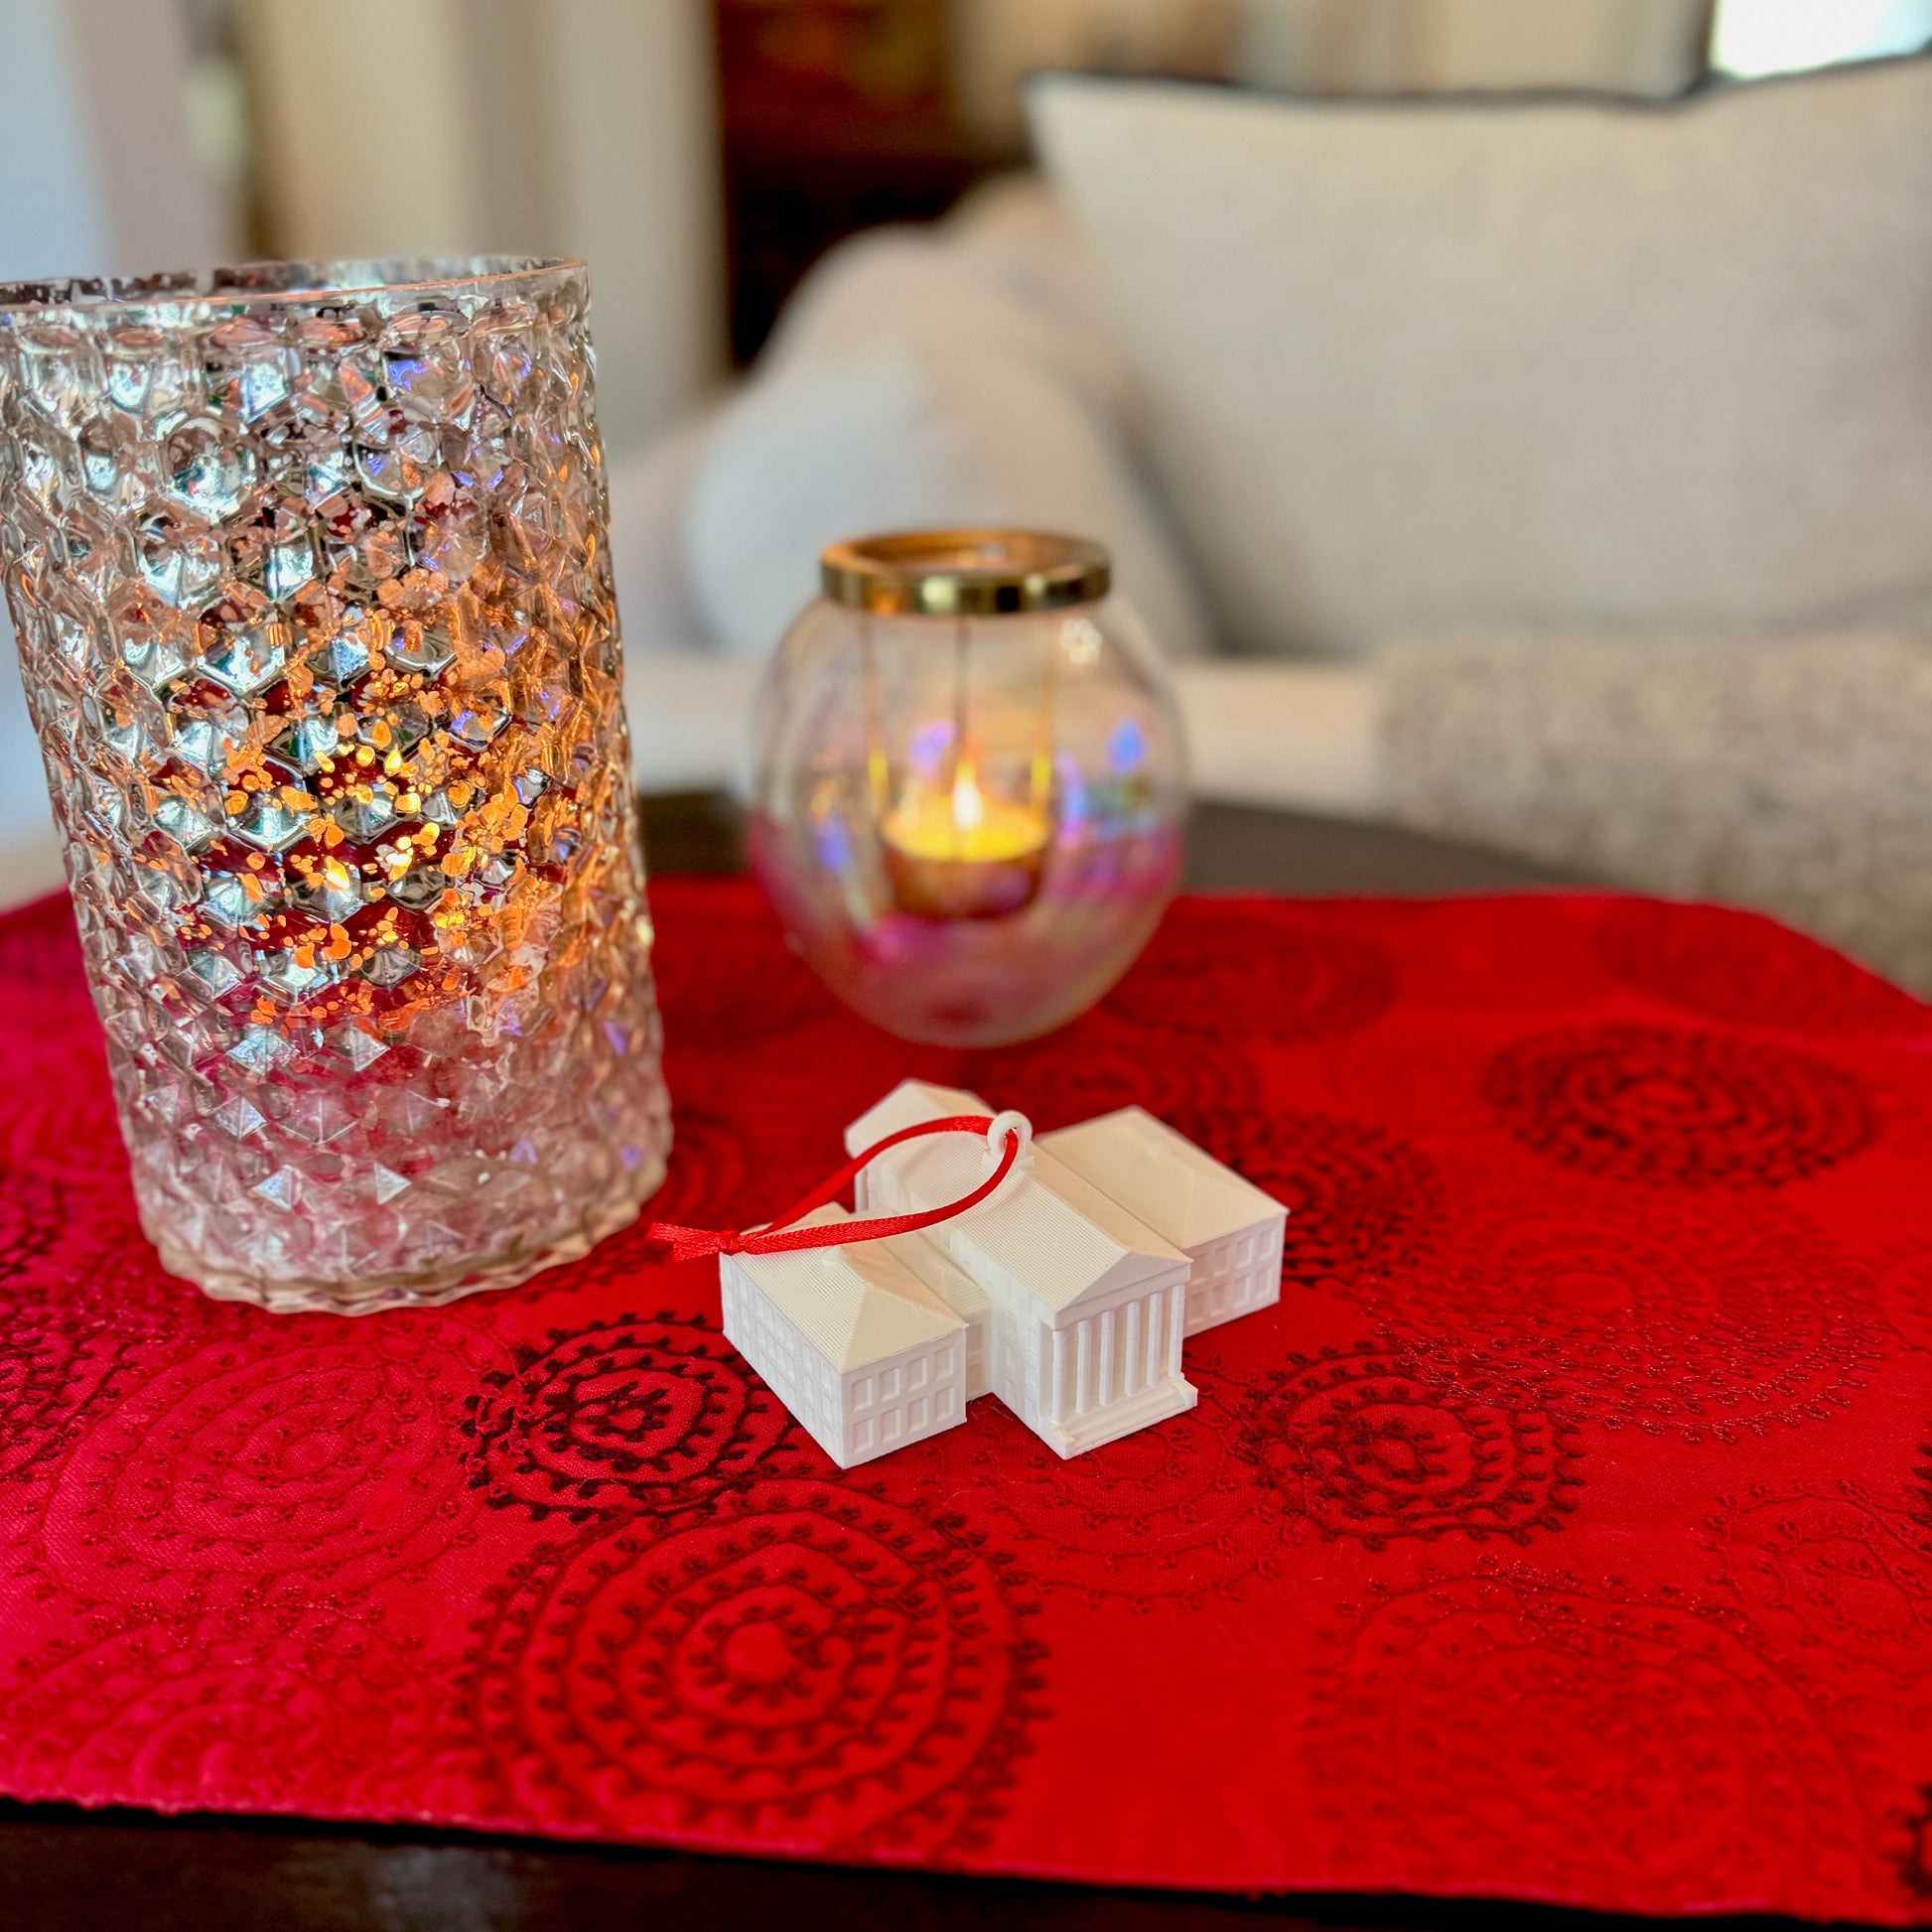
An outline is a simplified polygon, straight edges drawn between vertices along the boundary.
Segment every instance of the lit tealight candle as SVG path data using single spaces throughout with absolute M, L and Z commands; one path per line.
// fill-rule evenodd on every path
M 1052 831 L 1047 813 L 1038 806 L 988 795 L 981 788 L 973 761 L 962 758 L 950 791 L 917 788 L 887 813 L 881 829 L 889 875 L 898 909 L 919 916 L 941 918 L 991 918 L 1023 909 L 1037 893 Z

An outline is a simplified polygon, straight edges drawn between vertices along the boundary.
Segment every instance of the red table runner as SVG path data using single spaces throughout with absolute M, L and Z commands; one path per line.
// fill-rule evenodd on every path
M 92 1014 L 63 901 L 0 919 L 7 1105 L 0 1140 L 0 1788 L 12 1796 L 391 1820 L 1136 1883 L 1502 1894 L 1642 1911 L 1736 1908 L 1932 1923 L 1932 1011 L 1761 919 L 1604 897 L 1399 904 L 1185 900 L 1104 1008 L 1044 1042 L 971 1056 L 901 1046 L 841 1013 L 796 964 L 746 885 L 668 880 L 653 889 L 678 1143 L 659 1217 L 728 1226 L 766 1215 L 836 1164 L 842 1125 L 907 1073 L 970 1086 L 1049 1127 L 1138 1100 L 1291 1204 L 1282 1306 L 1189 1342 L 1190 1415 L 1065 1464 L 990 1401 L 960 1430 L 845 1475 L 827 1463 L 720 1336 L 714 1264 L 653 1265 L 633 1232 L 516 1292 L 353 1321 L 216 1306 L 162 1273 L 136 1230 Z

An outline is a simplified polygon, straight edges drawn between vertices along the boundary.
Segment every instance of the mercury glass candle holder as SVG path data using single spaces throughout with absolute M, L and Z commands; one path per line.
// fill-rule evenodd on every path
M 0 289 L 0 560 L 146 1230 L 168 1266 L 213 1295 L 283 1309 L 358 1311 L 509 1285 L 628 1221 L 661 1179 L 668 1130 L 626 741 L 582 262 L 264 264 L 212 273 Z
M 955 530 L 888 535 L 832 547 L 822 561 L 823 595 L 794 622 L 767 671 L 759 702 L 749 850 L 752 866 L 804 957 L 838 996 L 862 1015 L 907 1039 L 955 1045 L 997 1045 L 1049 1031 L 1093 1003 L 1144 947 L 1181 874 L 1186 788 L 1176 707 L 1157 651 L 1111 590 L 1107 553 L 1080 540 L 1017 531 Z

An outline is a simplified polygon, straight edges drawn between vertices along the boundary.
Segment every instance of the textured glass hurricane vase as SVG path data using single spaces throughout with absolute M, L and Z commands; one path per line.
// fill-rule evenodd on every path
M 278 1308 L 356 1311 L 504 1286 L 583 1250 L 630 1218 L 661 1177 L 668 1129 L 625 732 L 581 263 L 261 265 L 137 283 L 37 285 L 0 291 L 0 559 L 146 1229 L 169 1267 L 213 1294 Z

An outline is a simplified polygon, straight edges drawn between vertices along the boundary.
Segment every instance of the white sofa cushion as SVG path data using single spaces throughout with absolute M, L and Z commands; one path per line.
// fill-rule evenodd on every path
M 1232 660 L 1223 658 L 1184 664 L 1176 668 L 1175 683 L 1187 739 L 1193 795 L 1210 800 L 1372 819 L 1382 815 L 1385 804 L 1381 741 L 1383 682 L 1378 665 L 1294 661 Z
M 622 636 L 627 651 L 693 651 L 713 648 L 692 595 L 682 544 L 682 513 L 695 470 L 711 429 L 715 409 L 706 408 L 669 429 L 641 450 L 609 460 L 606 467 L 610 544 Z
M 1311 102 L 1271 99 L 1170 83 L 1055 77 L 1035 86 L 1035 122 L 1047 164 L 1084 233 L 1145 403 L 1154 467 L 1230 639 L 1245 649 L 1358 649 L 1400 629 L 1464 624 L 1752 627 L 1920 612 L 1932 586 L 1932 62 L 1912 61 L 1725 90 L 1664 108 L 1594 100 Z

